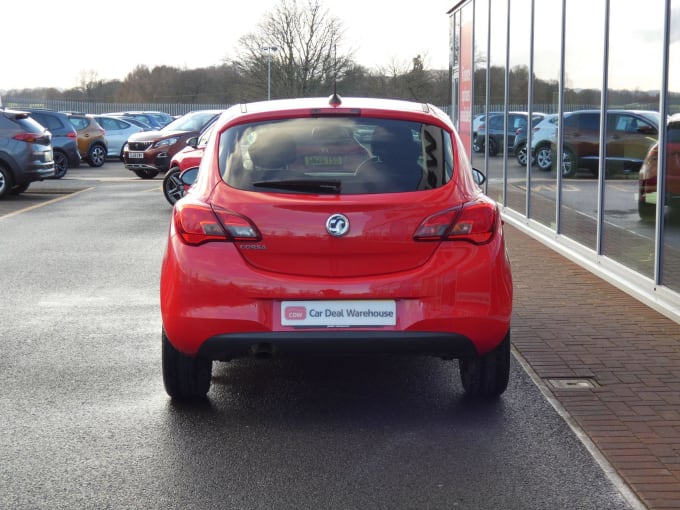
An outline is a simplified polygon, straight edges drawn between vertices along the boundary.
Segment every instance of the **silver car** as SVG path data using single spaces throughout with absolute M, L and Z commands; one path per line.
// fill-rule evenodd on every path
M 132 134 L 144 131 L 144 128 L 118 117 L 103 115 L 95 115 L 94 117 L 99 125 L 105 130 L 105 134 L 108 144 L 108 157 L 113 157 L 122 159 L 123 151 L 125 145 L 128 139 Z

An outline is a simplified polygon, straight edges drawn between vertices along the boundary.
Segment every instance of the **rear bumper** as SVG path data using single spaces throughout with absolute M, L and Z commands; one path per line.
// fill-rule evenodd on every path
M 477 355 L 477 351 L 472 341 L 463 335 L 436 332 L 358 331 L 298 331 L 294 332 L 282 332 L 227 334 L 219 335 L 210 338 L 202 345 L 197 354 L 201 358 L 226 361 L 236 358 L 311 355 L 364 355 L 377 354 L 430 355 L 449 359 L 473 357 Z
M 55 176 L 55 168 L 53 163 L 49 163 L 41 166 L 36 166 L 19 173 L 15 175 L 16 180 L 15 184 L 21 185 L 43 180 Z

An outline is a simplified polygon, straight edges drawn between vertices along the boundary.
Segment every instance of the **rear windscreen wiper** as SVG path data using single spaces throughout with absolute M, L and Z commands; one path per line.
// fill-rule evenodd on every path
M 303 180 L 295 179 L 293 180 L 284 180 L 262 181 L 254 182 L 253 185 L 255 187 L 281 189 L 308 192 L 331 193 L 340 193 L 342 185 L 340 180 Z

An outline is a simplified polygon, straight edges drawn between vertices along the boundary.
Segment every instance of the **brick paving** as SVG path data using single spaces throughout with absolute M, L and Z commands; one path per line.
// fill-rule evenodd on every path
M 513 270 L 515 292 L 512 337 L 514 346 L 556 399 L 648 509 L 680 509 L 680 325 L 630 296 L 507 223 L 505 229 Z M 559 389 L 550 383 L 552 379 L 571 380 L 572 378 L 590 380 L 592 387 L 570 387 Z

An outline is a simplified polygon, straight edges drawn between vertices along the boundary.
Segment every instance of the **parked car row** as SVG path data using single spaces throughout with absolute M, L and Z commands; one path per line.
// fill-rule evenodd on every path
M 509 112 L 507 116 L 507 129 L 505 126 L 505 114 L 501 112 L 495 112 L 488 115 L 485 120 L 483 116 L 478 122 L 476 129 L 473 127 L 473 150 L 476 152 L 483 152 L 486 146 L 488 137 L 488 152 L 489 156 L 496 156 L 499 152 L 503 152 L 507 149 L 512 149 L 514 154 L 522 149 L 518 145 L 517 137 L 524 133 L 526 142 L 526 130 L 529 116 L 528 112 Z M 534 126 L 542 120 L 546 115 L 535 111 L 532 115 L 531 125 Z
M 131 111 L 93 115 L 80 112 L 68 112 L 39 108 L 6 109 L 1 106 L 2 122 L 0 137 L 0 196 L 22 193 L 33 181 L 48 178 L 62 178 L 70 168 L 78 167 L 83 160 L 93 167 L 101 167 L 108 157 L 123 158 L 124 149 L 131 135 L 144 131 L 159 130 L 174 120 L 168 113 L 153 111 L 149 112 Z
M 170 167 L 173 156 L 187 145 L 187 141 L 198 136 L 217 119 L 224 110 L 198 110 L 184 115 L 176 119 L 158 131 L 141 132 L 131 135 L 123 150 L 123 160 L 126 168 L 132 171 L 142 179 L 152 179 L 160 173 L 166 172 Z
M 608 174 L 621 173 L 630 173 L 639 171 L 650 149 L 658 139 L 659 125 L 659 113 L 654 111 L 612 109 L 607 112 L 606 170 Z M 594 174 L 598 173 L 600 154 L 600 132 L 601 116 L 599 110 L 581 110 L 565 113 L 563 123 L 563 149 L 561 169 L 563 177 L 573 177 L 579 169 L 585 169 Z M 532 149 L 533 159 L 540 170 L 549 171 L 557 165 L 554 156 L 557 147 L 558 125 L 558 116 L 552 114 L 535 126 L 532 135 Z

